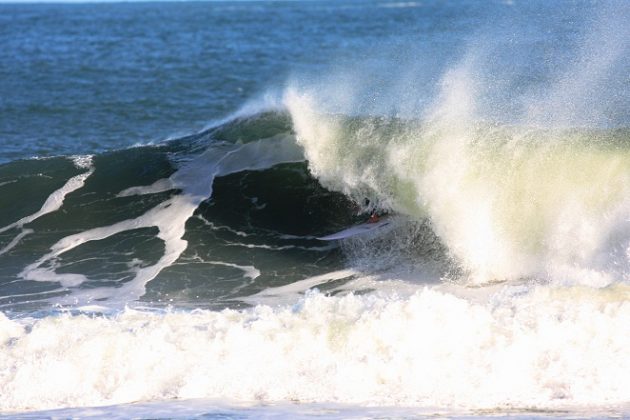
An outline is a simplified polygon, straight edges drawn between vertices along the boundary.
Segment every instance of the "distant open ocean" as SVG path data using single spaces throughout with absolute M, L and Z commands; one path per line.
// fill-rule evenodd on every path
M 58 4 L 0 4 L 0 416 L 22 419 L 57 418 L 428 418 L 630 418 L 630 1 L 352 1 L 297 2 L 163 2 Z M 391 223 L 368 233 L 336 242 L 316 239 L 364 221 L 375 211 Z

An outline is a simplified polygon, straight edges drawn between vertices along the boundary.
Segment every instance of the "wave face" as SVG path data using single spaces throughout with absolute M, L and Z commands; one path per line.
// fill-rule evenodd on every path
M 18 202 L 3 215 L 9 222 L 0 231 L 5 282 L 1 305 L 11 310 L 46 308 L 50 305 L 114 308 L 139 300 L 159 304 L 224 305 L 223 300 L 245 296 L 281 279 L 299 280 L 313 273 L 313 268 L 299 268 L 299 259 L 330 255 L 333 248 L 314 239 L 313 235 L 351 222 L 350 201 L 342 196 L 325 190 L 309 175 L 303 162 L 303 154 L 290 131 L 286 114 L 271 112 L 233 119 L 201 134 L 171 142 L 163 146 L 146 146 L 89 157 L 58 158 L 15 162 L 2 166 L 4 197 L 20 196 L 22 191 L 33 191 L 30 205 Z M 207 287 L 208 276 L 221 280 Z M 331 265 L 340 264 L 340 259 L 332 254 Z M 266 256 L 279 255 L 277 262 Z M 37 201 L 45 203 L 37 210 Z M 251 258 L 264 260 L 254 264 Z M 266 269 L 269 258 L 272 268 Z
M 491 25 L 470 36 L 487 6 L 409 2 L 315 2 L 302 6 L 260 3 L 258 10 L 295 23 L 301 15 L 326 16 L 334 31 L 362 16 L 383 16 L 354 39 L 329 33 L 323 39 L 354 53 L 325 68 L 320 62 L 296 70 L 280 86 L 274 85 L 200 132 L 155 144 L 73 155 L 74 145 L 62 156 L 10 160 L 0 166 L 0 412 L 16 415 L 41 409 L 32 416 L 80 417 L 94 412 L 132 417 L 134 401 L 157 405 L 142 417 L 162 417 L 175 399 L 190 409 L 209 401 L 246 417 L 252 405 L 255 417 L 275 414 L 268 404 L 291 405 L 281 416 L 293 418 L 308 410 L 345 417 L 342 406 L 358 417 L 389 416 L 404 409 L 464 416 L 629 416 L 630 372 L 630 114 L 627 73 L 630 44 L 628 4 L 614 2 L 565 10 L 571 19 L 557 19 L 526 7 L 504 4 Z M 331 243 L 316 238 L 364 221 L 372 211 L 389 213 L 389 226 L 369 234 Z M 425 36 L 397 45 L 375 42 L 385 23 L 406 28 L 412 16 Z M 300 25 L 272 49 L 277 60 L 294 56 L 281 46 L 313 25 Z M 216 4 L 224 25 L 232 25 L 232 11 L 255 6 Z M 251 17 L 252 33 L 258 37 L 263 19 Z M 538 24 L 519 26 L 520 12 Z M 222 408 L 204 414 L 221 416 Z M 226 86 L 235 91 L 235 77 Z
M 135 401 L 181 399 L 257 402 L 331 402 L 359 405 L 441 407 L 445 410 L 491 409 L 500 414 L 516 407 L 582 412 L 627 410 L 628 336 L 622 332 L 630 317 L 628 278 L 628 151 L 626 130 L 544 129 L 478 124 L 464 137 L 450 137 L 436 122 L 317 114 L 304 97 L 288 89 L 284 98 L 288 112 L 263 112 L 231 119 L 204 133 L 159 146 L 143 147 L 94 156 L 16 162 L 2 167 L 5 197 L 32 190 L 43 206 L 17 207 L 2 231 L 3 312 L 0 318 L 3 390 L 0 405 L 8 411 L 123 404 Z M 353 223 L 365 196 L 372 200 L 368 206 L 397 212 L 390 230 L 330 245 L 313 238 Z M 317 130 L 319 142 L 311 143 L 308 130 Z

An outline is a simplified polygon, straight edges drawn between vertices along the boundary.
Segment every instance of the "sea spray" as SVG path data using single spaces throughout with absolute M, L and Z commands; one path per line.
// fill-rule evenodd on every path
M 398 84 L 361 84 L 365 70 L 359 66 L 343 69 L 320 80 L 292 80 L 283 98 L 313 175 L 326 187 L 343 193 L 360 203 L 367 197 L 385 210 L 406 214 L 418 220 L 429 219 L 435 231 L 473 283 L 531 278 L 570 284 L 579 283 L 600 287 L 629 279 L 630 228 L 627 221 L 630 216 L 630 136 L 622 110 L 611 115 L 602 96 L 618 95 L 610 89 L 625 78 L 621 70 L 629 43 L 614 31 L 622 27 L 616 18 L 608 28 L 605 18 L 616 10 L 604 7 L 582 42 L 571 47 L 576 57 L 542 80 L 542 87 L 522 86 L 517 90 L 500 90 L 496 86 L 508 88 L 521 76 L 518 70 L 497 62 L 492 56 L 504 54 L 509 44 L 502 45 L 488 34 L 477 35 L 462 58 L 444 69 L 430 100 L 413 100 L 413 86 L 423 85 L 423 74 L 390 71 L 401 79 Z M 608 51 L 597 49 L 597 38 L 615 46 Z M 537 59 L 517 51 L 521 65 Z M 411 89 L 400 96 L 404 84 Z M 374 101 L 364 101 L 373 94 Z
M 318 114 L 312 105 L 312 97 L 289 90 L 286 97 L 287 105 L 293 116 L 299 142 L 304 148 L 312 172 L 326 187 L 343 192 L 360 202 L 362 197 L 372 197 L 386 208 L 418 218 L 430 218 L 436 231 L 451 251 L 479 281 L 552 275 L 558 266 L 591 267 L 614 270 L 615 265 L 627 266 L 622 250 L 630 247 L 626 220 L 630 212 L 630 150 L 624 142 L 627 131 L 582 131 L 494 125 L 457 121 L 440 115 L 425 122 L 408 122 L 405 128 L 390 129 L 387 124 L 376 125 L 369 117 L 358 128 L 354 118 Z M 627 272 L 614 272 L 599 285 L 623 280 Z M 617 261 L 604 261 L 602 253 L 611 253 Z M 579 277 L 563 280 L 581 282 Z

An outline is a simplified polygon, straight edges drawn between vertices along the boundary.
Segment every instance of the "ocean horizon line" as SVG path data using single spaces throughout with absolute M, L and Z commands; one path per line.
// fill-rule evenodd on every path
M 49 5 L 54 4 L 106 4 L 129 3 L 303 3 L 326 2 L 335 3 L 335 0 L 16 0 L 0 0 L 0 5 L 32 5 L 45 4 Z M 348 0 L 351 2 L 366 2 L 366 0 Z

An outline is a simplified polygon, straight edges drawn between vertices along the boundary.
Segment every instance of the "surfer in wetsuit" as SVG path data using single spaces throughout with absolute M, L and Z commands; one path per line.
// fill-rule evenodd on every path
M 376 223 L 380 220 L 381 216 L 377 211 L 378 210 L 372 210 L 368 219 L 365 223 Z M 365 207 L 369 207 L 370 203 L 370 200 L 366 197 L 364 202 L 365 206 Z

